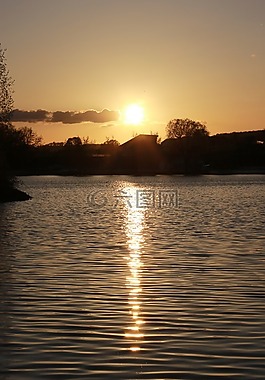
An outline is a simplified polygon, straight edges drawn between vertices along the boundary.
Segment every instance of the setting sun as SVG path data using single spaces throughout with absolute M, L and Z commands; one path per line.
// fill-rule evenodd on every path
M 131 104 L 126 107 L 124 114 L 124 122 L 127 124 L 139 125 L 143 120 L 144 118 L 144 109 L 140 106 L 137 104 Z

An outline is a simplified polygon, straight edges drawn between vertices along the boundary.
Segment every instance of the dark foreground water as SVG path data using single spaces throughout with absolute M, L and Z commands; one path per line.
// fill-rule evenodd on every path
M 80 178 L 66 177 L 23 177 L 23 188 L 33 196 L 33 201 L 0 205 L 0 379 L 157 379 L 265 379 L 265 176 L 141 177 L 105 177 Z

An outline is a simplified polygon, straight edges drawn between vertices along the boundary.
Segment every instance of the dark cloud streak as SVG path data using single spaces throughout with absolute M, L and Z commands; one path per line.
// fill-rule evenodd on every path
M 115 121 L 119 120 L 119 112 L 106 109 L 101 110 L 103 111 L 90 110 L 82 112 L 64 111 L 60 111 L 50 112 L 45 110 L 27 111 L 15 109 L 12 115 L 12 121 L 15 122 L 30 122 L 28 123 L 45 122 L 70 124 L 90 122 L 95 123 L 103 123 Z
M 35 122 L 48 121 L 50 117 L 50 113 L 47 111 L 39 109 L 40 110 L 34 111 L 26 111 L 15 109 L 12 114 L 12 121 L 17 122 L 17 121 L 24 122 Z

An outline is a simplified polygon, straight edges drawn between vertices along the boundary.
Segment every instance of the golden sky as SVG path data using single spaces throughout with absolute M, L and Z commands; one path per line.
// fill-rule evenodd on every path
M 44 111 L 35 113 L 19 112 L 22 121 L 16 125 L 30 126 L 44 137 L 45 142 L 62 141 L 73 136 L 89 136 L 91 140 L 101 142 L 112 136 L 122 143 L 134 134 L 156 132 L 164 139 L 166 125 L 171 118 L 189 118 L 205 122 L 211 134 L 234 131 L 265 129 L 265 0 L 0 0 L 0 41 L 3 48 L 7 48 L 8 67 L 15 82 L 14 89 L 15 108 L 21 111 Z M 124 111 L 129 104 L 139 104 L 144 112 L 144 119 L 135 124 L 124 120 Z

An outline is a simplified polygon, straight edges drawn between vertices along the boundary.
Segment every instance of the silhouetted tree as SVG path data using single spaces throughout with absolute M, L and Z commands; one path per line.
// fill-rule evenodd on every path
M 167 125 L 166 129 L 167 137 L 172 140 L 165 144 L 163 144 L 163 150 L 168 164 L 166 164 L 170 171 L 179 171 L 188 174 L 197 174 L 201 172 L 204 164 L 204 152 L 208 139 L 209 133 L 205 125 L 199 122 L 188 119 L 172 119 Z
M 36 147 L 41 145 L 42 141 L 42 137 L 38 135 L 32 129 L 32 128 L 27 127 L 23 127 L 17 130 L 19 138 L 21 143 L 29 146 L 33 146 Z
M 197 121 L 195 121 L 185 118 L 187 119 L 173 119 L 168 122 L 166 129 L 166 133 L 168 138 L 177 138 L 201 136 L 208 136 L 209 134 L 205 125 Z
M 82 143 L 83 145 L 94 144 L 96 143 L 96 140 L 92 140 L 88 137 L 90 136 L 85 136 L 87 137 L 82 137 Z
M 65 146 L 80 146 L 82 145 L 82 141 L 80 137 L 78 136 L 69 138 L 68 139 L 66 143 Z
M 5 54 L 7 49 L 3 49 L 0 42 L 0 123 L 3 124 L 7 124 L 10 122 L 11 114 L 13 109 L 13 105 L 14 103 L 12 93 L 13 95 L 13 84 L 14 82 L 11 77 L 8 70 L 6 60 Z
M 64 146 L 64 143 L 62 142 L 51 142 L 44 145 L 46 147 L 60 147 Z
M 13 180 L 8 171 L 8 165 L 5 152 L 7 145 L 12 143 L 13 137 L 11 133 L 12 128 L 10 124 L 10 119 L 13 105 L 12 90 L 13 81 L 10 76 L 8 71 L 7 66 L 5 55 L 6 50 L 2 48 L 0 43 L 0 155 L 0 194 L 4 188 L 12 187 L 13 183 Z
M 116 139 L 115 140 L 113 136 L 111 139 L 108 137 L 106 137 L 106 139 L 104 143 L 102 144 L 108 145 L 119 146 L 120 144 Z
M 0 202 L 16 200 L 25 200 L 30 198 L 28 195 L 20 191 L 15 188 L 16 178 L 10 174 L 9 167 L 9 159 L 11 156 L 11 151 L 15 152 L 20 140 L 18 131 L 11 125 L 10 120 L 13 108 L 13 91 L 12 87 L 14 82 L 9 74 L 7 67 L 5 54 L 6 50 L 2 48 L 0 43 Z

